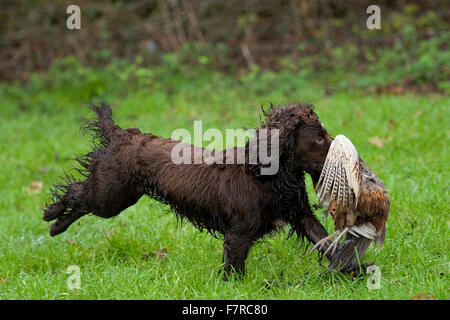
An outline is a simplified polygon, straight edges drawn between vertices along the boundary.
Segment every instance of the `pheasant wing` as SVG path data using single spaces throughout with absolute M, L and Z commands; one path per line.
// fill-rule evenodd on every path
M 354 211 L 357 205 L 360 193 L 361 179 L 360 159 L 355 147 L 349 139 L 342 135 L 338 135 L 333 141 L 331 145 L 318 182 L 316 188 L 316 190 L 320 203 L 332 214 L 350 210 Z

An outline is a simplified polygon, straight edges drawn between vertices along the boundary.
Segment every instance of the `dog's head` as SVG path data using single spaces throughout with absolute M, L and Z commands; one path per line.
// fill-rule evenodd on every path
M 292 104 L 294 105 L 280 106 L 276 108 L 271 108 L 270 112 L 266 113 L 267 119 L 266 126 L 270 128 L 279 128 L 280 154 L 280 158 L 284 155 L 294 159 L 298 166 L 315 177 L 321 170 L 327 155 L 332 139 L 320 121 L 312 106 L 303 104 Z

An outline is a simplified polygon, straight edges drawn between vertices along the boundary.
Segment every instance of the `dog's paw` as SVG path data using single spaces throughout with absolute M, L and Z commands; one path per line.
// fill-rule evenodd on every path
M 59 217 L 65 213 L 66 207 L 60 202 L 56 202 L 46 207 L 43 212 L 43 220 L 47 221 L 51 221 L 58 218 Z

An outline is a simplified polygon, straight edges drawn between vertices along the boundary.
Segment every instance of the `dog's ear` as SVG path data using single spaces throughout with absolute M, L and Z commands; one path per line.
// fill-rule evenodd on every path
M 298 130 L 303 124 L 302 118 L 297 116 L 293 115 L 285 120 L 279 128 L 279 152 L 280 158 L 288 155 L 293 153 L 295 149 L 296 145 L 296 141 L 298 134 Z

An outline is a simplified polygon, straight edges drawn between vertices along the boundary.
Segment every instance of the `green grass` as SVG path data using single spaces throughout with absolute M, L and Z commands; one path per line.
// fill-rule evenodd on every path
M 72 85 L 44 85 L 37 90 L 5 87 L 0 92 L 0 186 L 0 299 L 409 299 L 421 293 L 441 299 L 449 299 L 450 227 L 448 195 L 450 174 L 447 147 L 449 140 L 449 98 L 437 95 L 367 95 L 357 92 L 341 92 L 325 95 L 319 84 L 308 86 L 306 81 L 280 73 L 264 73 L 260 82 L 238 80 L 212 73 L 207 76 L 187 80 L 173 79 L 174 84 L 166 83 L 170 90 L 145 88 L 115 91 L 98 83 L 91 96 L 78 96 L 85 90 L 74 79 Z M 89 150 L 89 137 L 80 134 L 81 116 L 91 117 L 85 101 L 103 99 L 112 104 L 116 121 L 123 127 L 134 127 L 167 137 L 177 128 L 193 129 L 193 120 L 203 120 L 203 128 L 235 128 L 256 126 L 259 118 L 259 106 L 270 99 L 273 103 L 296 101 L 313 103 L 321 120 L 332 135 L 344 134 L 352 140 L 365 161 L 385 182 L 392 200 L 385 245 L 381 251 L 369 250 L 362 262 L 373 262 L 381 268 L 381 290 L 369 290 L 366 285 L 369 275 L 353 278 L 347 275 L 326 272 L 327 261 L 321 267 L 317 262 L 317 252 L 309 256 L 294 238 L 286 239 L 286 232 L 267 237 L 253 247 L 246 262 L 247 273 L 244 279 L 223 282 L 219 272 L 222 267 L 222 241 L 215 239 L 205 232 L 201 233 L 188 223 L 179 224 L 173 214 L 154 201 L 144 198 L 117 217 L 107 220 L 91 216 L 83 217 L 62 235 L 52 238 L 48 234 L 48 224 L 41 219 L 41 211 L 46 201 L 50 201 L 49 188 L 76 163 L 70 159 Z M 68 290 L 66 283 L 69 275 L 65 272 L 71 264 L 81 269 L 81 290 Z M 43 181 L 44 187 L 39 194 L 29 194 L 26 189 L 32 181 Z M 377 135 L 384 143 L 383 148 L 370 144 L 368 139 Z M 166 248 L 168 254 L 160 259 L 154 252 Z M 317 202 L 308 179 L 310 202 Z M 328 232 L 332 231 L 332 220 L 325 221 Z M 118 81 L 117 88 L 128 85 Z

